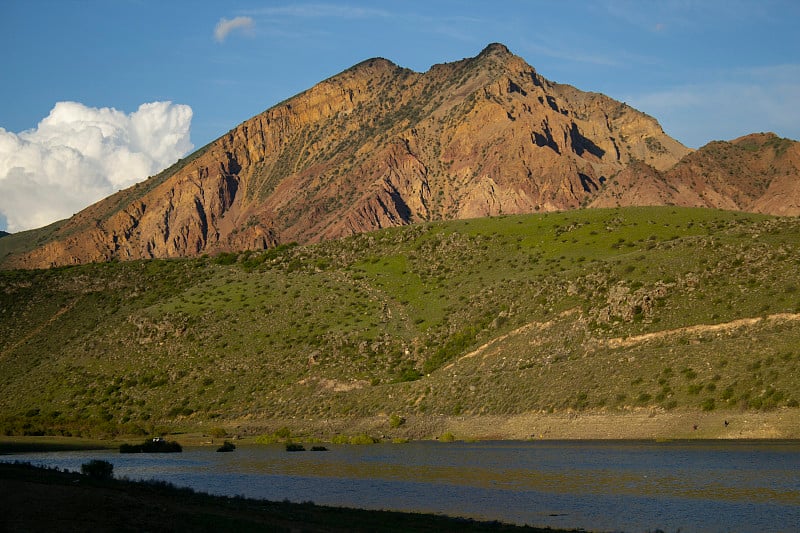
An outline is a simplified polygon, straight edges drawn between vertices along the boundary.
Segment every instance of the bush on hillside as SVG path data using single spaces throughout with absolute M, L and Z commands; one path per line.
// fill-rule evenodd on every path
M 405 424 L 406 420 L 402 417 L 396 414 L 392 414 L 389 421 L 391 429 L 392 428 L 398 428 L 404 424 Z
M 223 438 L 227 436 L 229 436 L 228 435 L 227 431 L 223 428 L 219 427 L 215 427 L 210 429 L 210 435 L 214 438 Z

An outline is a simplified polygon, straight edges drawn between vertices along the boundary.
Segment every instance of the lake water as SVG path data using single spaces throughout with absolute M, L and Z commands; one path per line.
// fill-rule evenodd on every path
M 750 532 L 800 531 L 800 442 L 508 442 L 449 443 L 419 442 L 360 446 L 328 446 L 329 452 L 286 452 L 282 446 L 240 447 L 232 453 L 217 453 L 212 449 L 187 449 L 181 454 L 121 454 L 103 451 L 43 453 L 6 456 L 0 460 L 20 460 L 79 471 L 81 464 L 95 458 L 113 462 L 115 476 L 136 479 L 160 479 L 208 493 L 362 508 L 427 512 L 530 525 L 612 531 Z

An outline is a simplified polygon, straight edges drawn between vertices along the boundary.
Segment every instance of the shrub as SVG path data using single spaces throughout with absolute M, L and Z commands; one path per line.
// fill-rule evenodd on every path
M 113 476 L 113 464 L 107 461 L 95 459 L 81 465 L 81 470 L 82 474 L 95 479 L 102 479 L 100 480 L 111 479 Z
M 722 394 L 721 398 L 726 401 L 732 399 L 734 395 L 734 388 L 731 386 L 727 386 L 729 387 L 726 387 Z
M 390 423 L 390 428 L 398 428 L 404 424 L 405 422 L 405 418 L 395 414 L 394 414 L 390 416 L 389 424 Z
M 120 453 L 176 453 L 182 451 L 182 447 L 178 442 L 172 441 L 167 441 L 163 439 L 157 438 L 155 439 L 147 440 L 141 444 L 135 444 L 135 445 L 124 443 L 120 445 Z
M 576 397 L 574 401 L 570 406 L 575 410 L 581 410 L 586 409 L 589 405 L 588 394 L 585 392 L 580 392 Z
M 395 382 L 409 382 L 419 380 L 423 375 L 417 370 L 413 368 L 403 368 Z
M 218 254 L 214 260 L 214 262 L 220 265 L 231 265 L 237 262 L 238 257 L 238 253 L 227 252 L 223 252 Z
M 359 445 L 374 444 L 379 442 L 379 440 L 370 436 L 365 434 L 363 434 L 354 436 L 349 439 L 349 443 L 355 445 Z
M 227 440 L 225 440 L 222 446 L 220 446 L 217 450 L 217 452 L 232 452 L 236 447 L 234 444 Z
M 444 442 L 453 442 L 457 439 L 455 437 L 452 433 L 448 432 L 446 432 L 439 437 L 439 441 Z
M 475 343 L 476 337 L 481 328 L 478 324 L 466 327 L 460 331 L 450 336 L 446 343 L 441 347 L 430 357 L 424 362 L 423 369 L 423 373 L 429 373 L 437 369 L 446 362 L 465 351 Z
M 336 435 L 330 440 L 334 444 L 339 444 L 362 445 L 372 444 L 379 443 L 381 440 L 370 436 L 366 434 L 362 434 L 360 435 L 349 436 L 345 435 Z
M 713 411 L 715 408 L 715 399 L 713 398 L 707 398 L 702 402 L 701 407 L 703 411 Z
M 210 432 L 209 432 L 212 437 L 217 438 L 223 438 L 227 436 L 227 432 L 224 428 L 218 427 L 213 427 L 215 428 L 211 428 Z

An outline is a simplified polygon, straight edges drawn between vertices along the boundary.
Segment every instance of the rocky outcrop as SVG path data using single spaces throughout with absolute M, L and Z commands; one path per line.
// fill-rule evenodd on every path
M 773 133 L 750 134 L 729 142 L 715 141 L 688 155 L 670 169 L 661 171 L 642 163 L 632 164 L 609 181 L 589 205 L 593 207 L 609 207 L 643 205 L 675 205 L 691 207 L 703 207 L 792 216 L 800 215 L 800 143 L 778 137 Z
M 654 168 L 653 180 L 691 151 L 666 135 L 653 118 L 605 96 L 548 81 L 503 45 L 491 44 L 476 57 L 434 66 L 426 73 L 416 73 L 382 58 L 367 60 L 250 119 L 161 174 L 98 203 L 61 224 L 31 250 L 6 256 L 4 267 L 40 267 L 117 259 L 192 256 L 234 249 L 259 249 L 285 242 L 311 242 L 420 221 L 578 208 L 602 196 L 612 175 L 622 180 L 622 171 L 637 160 Z M 774 185 L 773 196 L 783 194 L 792 184 Z M 630 198 L 628 189 L 616 193 Z M 775 208 L 765 199 L 764 209 Z

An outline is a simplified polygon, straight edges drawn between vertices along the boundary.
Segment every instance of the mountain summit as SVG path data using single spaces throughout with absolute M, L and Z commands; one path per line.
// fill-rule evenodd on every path
M 99 261 L 192 256 L 229 250 L 262 249 L 286 242 L 308 243 L 394 226 L 431 220 L 570 209 L 586 205 L 602 196 L 606 183 L 634 162 L 658 172 L 667 171 L 691 151 L 665 134 L 655 119 L 611 98 L 547 80 L 502 44 L 494 43 L 472 58 L 435 65 L 424 73 L 413 72 L 382 58 L 368 59 L 255 116 L 158 175 L 95 204 L 70 219 L 14 239 L 14 247 L 0 252 L 4 267 L 34 268 Z

